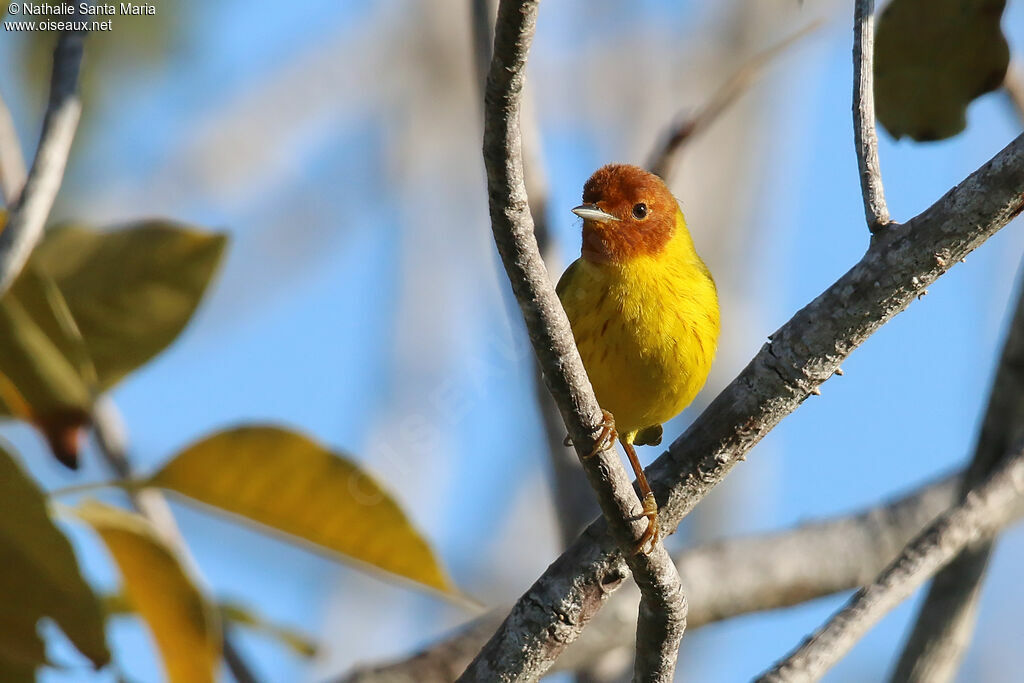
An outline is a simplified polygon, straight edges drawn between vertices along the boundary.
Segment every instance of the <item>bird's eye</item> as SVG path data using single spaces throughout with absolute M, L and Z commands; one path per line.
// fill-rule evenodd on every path
M 646 204 L 641 202 L 634 205 L 632 209 L 632 214 L 636 219 L 641 220 L 645 218 L 648 214 L 648 208 Z

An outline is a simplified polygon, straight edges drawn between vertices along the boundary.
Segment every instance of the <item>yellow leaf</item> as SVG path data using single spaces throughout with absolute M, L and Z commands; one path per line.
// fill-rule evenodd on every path
M 84 340 L 98 379 L 100 390 L 106 390 L 168 346 L 183 329 L 194 312 L 220 261 L 226 242 L 225 236 L 196 230 L 164 221 L 146 221 L 113 231 L 103 232 L 71 225 L 51 230 L 32 256 L 32 262 L 53 279 L 66 299 L 68 308 Z
M 424 538 L 411 524 L 394 500 L 370 477 L 349 460 L 331 452 L 301 434 L 271 426 L 256 425 L 239 427 L 212 435 L 184 450 L 151 479 L 152 485 L 169 489 L 195 500 L 315 544 L 320 547 L 448 593 L 454 589 Z
M 0 447 L 0 593 L 0 668 L 29 669 L 45 662 L 45 649 L 36 632 L 36 622 L 43 617 L 52 618 L 76 647 L 98 667 L 105 665 L 110 657 L 105 638 L 103 614 L 98 600 L 82 577 L 70 544 L 62 532 L 55 526 L 47 508 L 44 496 L 33 481 L 24 473 L 12 456 Z
M 164 543 L 148 521 L 138 515 L 94 501 L 87 501 L 76 508 L 75 513 L 99 534 L 119 567 L 125 591 L 133 606 L 148 625 L 161 655 L 170 683 L 200 683 L 215 680 L 220 654 L 220 632 L 217 617 L 173 550 Z
M 1009 47 L 999 25 L 1006 0 L 893 0 L 881 13 L 877 26 L 874 69 L 877 118 L 895 138 L 908 135 L 918 141 L 937 140 L 953 136 L 965 129 L 967 107 L 973 99 L 1000 86 L 1005 76 L 1009 60 Z

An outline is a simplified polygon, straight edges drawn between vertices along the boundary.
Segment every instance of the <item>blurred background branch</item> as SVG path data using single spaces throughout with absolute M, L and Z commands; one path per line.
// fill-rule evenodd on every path
M 0 96 L 0 192 L 7 207 L 12 206 L 25 183 L 26 171 L 24 159 L 21 151 L 21 147 L 10 111 L 1 93 Z
M 907 546 L 900 555 L 870 584 L 858 591 L 850 601 L 812 636 L 757 680 L 766 683 L 775 683 L 818 680 L 830 669 L 887 613 L 912 594 L 914 590 L 963 550 L 978 542 L 984 543 L 1015 519 L 1014 514 L 1024 496 L 1024 441 L 1007 452 L 1004 462 L 987 476 L 984 481 L 968 491 L 960 503 L 943 514 Z
M 934 577 L 892 676 L 894 681 L 942 683 L 955 677 L 973 633 L 982 581 L 995 540 L 976 545 L 957 557 Z M 1024 284 L 1022 286 L 998 364 L 972 459 L 961 487 L 960 495 L 962 500 L 993 471 L 1013 443 L 1020 439 L 1024 425 Z
M 78 92 L 79 73 L 84 49 L 85 31 L 67 30 L 61 33 L 54 50 L 49 100 L 36 153 L 23 187 L 5 189 L 9 197 L 17 197 L 7 216 L 5 228 L 0 232 L 0 297 L 6 291 L 19 273 L 42 235 L 52 207 L 62 183 L 66 165 L 81 113 L 81 103 Z M 1 141 L 11 144 L 17 140 L 16 136 L 11 136 L 12 127 Z M 16 163 L 10 160 L 11 151 L 7 151 L 8 160 L 4 164 L 16 172 Z M 81 15 L 76 13 L 72 18 L 80 19 Z M 16 174 L 8 180 L 15 181 Z
M 751 57 L 693 113 L 677 115 L 676 120 L 661 136 L 661 140 L 650 153 L 646 165 L 647 169 L 666 180 L 670 181 L 684 147 L 689 140 L 700 133 L 718 118 L 730 105 L 753 85 L 770 63 L 801 39 L 819 29 L 824 23 L 820 20 L 811 23 L 777 44 Z

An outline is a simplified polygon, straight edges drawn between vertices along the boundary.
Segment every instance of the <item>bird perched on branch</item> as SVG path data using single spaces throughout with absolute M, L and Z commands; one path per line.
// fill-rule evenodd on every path
M 657 505 L 633 446 L 660 444 L 663 424 L 689 406 L 706 381 L 715 354 L 720 325 L 716 287 L 709 271 L 697 253 L 677 200 L 659 177 L 636 166 L 613 164 L 598 169 L 583 187 L 583 204 L 571 210 L 583 219 L 581 256 L 566 269 L 556 288 L 571 324 L 573 335 L 606 421 L 593 456 L 618 437 L 634 470 L 649 523 L 637 549 L 653 548 L 658 538 Z

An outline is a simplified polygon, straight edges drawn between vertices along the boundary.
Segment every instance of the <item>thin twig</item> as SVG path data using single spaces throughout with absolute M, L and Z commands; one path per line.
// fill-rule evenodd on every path
M 937 574 L 921 607 L 891 680 L 924 683 L 940 683 L 954 679 L 973 632 L 978 596 L 994 541 L 973 548 L 963 553 Z M 1018 440 L 1024 431 L 1024 284 L 1022 284 L 1014 315 L 1008 331 L 972 460 L 961 488 L 961 497 L 966 497 L 969 491 L 991 473 L 1011 445 Z
M 900 557 L 881 573 L 872 584 L 862 589 L 836 614 L 809 639 L 757 680 L 763 683 L 816 681 L 843 657 L 867 631 L 892 609 L 912 594 L 915 589 L 960 552 L 975 543 L 990 538 L 1013 519 L 1012 515 L 1024 493 L 1024 452 L 1020 443 L 1006 455 L 1008 459 L 989 476 L 984 483 L 974 488 L 961 503 L 944 514 L 905 548 Z
M 645 167 L 668 182 L 678 163 L 678 157 L 687 142 L 703 131 L 721 115 L 724 111 L 756 82 L 768 64 L 802 38 L 817 30 L 824 22 L 819 20 L 812 23 L 775 45 L 753 56 L 736 71 L 733 76 L 718 88 L 701 108 L 692 113 L 681 114 L 662 136 L 649 156 Z
M 25 163 L 11 113 L 0 93 L 0 192 L 7 207 L 12 206 L 25 184 L 26 174 Z
M 127 453 L 127 437 L 122 418 L 113 401 L 106 397 L 100 397 L 95 404 L 92 417 L 92 425 L 100 452 L 110 469 L 122 480 L 134 480 L 136 473 Z M 164 497 L 158 490 L 149 488 L 130 489 L 129 494 L 133 507 L 151 522 L 163 541 L 175 549 L 196 575 L 200 575 L 198 566 L 175 521 L 172 510 Z M 232 675 L 238 683 L 258 683 L 259 679 L 255 675 L 236 646 L 226 624 L 222 623 L 222 655 Z
M 865 214 L 869 229 L 873 235 L 888 225 L 891 221 L 885 198 L 880 167 L 875 117 L 873 78 L 874 0 L 856 0 L 854 14 L 854 35 L 853 58 L 854 65 L 853 112 L 854 134 Z
M 0 234 L 0 297 L 4 293 L 18 275 L 43 233 L 44 227 L 63 180 L 64 172 L 81 113 L 81 104 L 78 92 L 79 73 L 84 49 L 85 31 L 67 30 L 61 34 L 54 51 L 49 104 L 44 118 L 41 137 L 31 169 L 16 202 L 11 209 L 6 226 Z M 77 21 L 82 17 L 77 12 L 73 18 Z
M 877 234 L 863 257 L 849 271 L 789 320 L 671 447 L 646 470 L 660 505 L 662 530 L 672 530 L 714 486 L 721 482 L 762 438 L 832 376 L 849 354 L 881 327 L 916 300 L 929 285 L 1024 210 L 1024 138 L 1022 134 L 917 217 Z M 616 539 L 603 519 L 596 520 L 544 573 L 520 599 L 477 658 L 490 664 L 496 674 L 523 679 L 538 679 L 582 630 L 621 580 L 624 570 Z
M 492 60 L 486 85 L 483 153 L 487 174 L 489 203 L 494 237 L 523 316 L 548 387 L 558 405 L 564 421 L 619 546 L 626 549 L 627 561 L 644 596 L 640 612 L 636 674 L 640 680 L 671 680 L 680 638 L 685 627 L 685 605 L 677 572 L 663 545 L 657 542 L 649 555 L 633 552 L 647 525 L 639 500 L 612 443 L 601 440 L 603 417 L 577 351 L 566 315 L 560 305 L 538 249 L 525 186 L 519 120 L 527 54 L 534 35 L 538 0 L 502 0 L 499 5 Z M 527 666 L 528 652 L 517 663 L 476 658 L 460 680 L 516 680 L 522 676 L 514 669 Z

